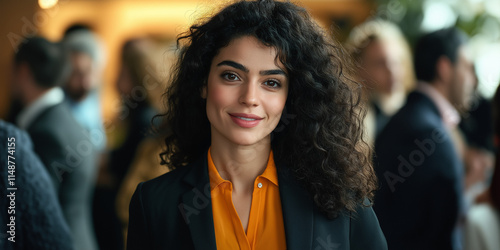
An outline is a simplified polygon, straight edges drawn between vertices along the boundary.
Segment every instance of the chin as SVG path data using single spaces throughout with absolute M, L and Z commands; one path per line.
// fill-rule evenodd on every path
M 242 146 L 249 146 L 254 145 L 261 142 L 267 138 L 268 137 L 260 137 L 252 135 L 244 134 L 234 134 L 229 138 L 234 144 Z
M 235 138 L 232 140 L 234 144 L 242 146 L 250 146 L 255 144 L 260 141 L 259 140 L 247 138 Z

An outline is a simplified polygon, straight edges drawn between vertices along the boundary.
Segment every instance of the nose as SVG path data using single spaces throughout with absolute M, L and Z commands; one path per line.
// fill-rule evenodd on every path
M 239 100 L 240 103 L 245 105 L 248 106 L 258 106 L 258 83 L 256 82 L 249 82 L 247 83 L 242 85 L 241 88 L 241 94 Z

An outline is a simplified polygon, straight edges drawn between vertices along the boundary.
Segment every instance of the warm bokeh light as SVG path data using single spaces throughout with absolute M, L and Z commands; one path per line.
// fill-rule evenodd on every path
M 39 0 L 38 2 L 41 9 L 48 9 L 54 7 L 58 2 L 58 0 Z

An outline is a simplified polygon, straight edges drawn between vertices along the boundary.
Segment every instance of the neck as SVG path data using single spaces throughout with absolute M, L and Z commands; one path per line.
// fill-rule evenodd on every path
M 391 115 L 393 115 L 404 105 L 406 96 L 405 90 L 401 88 L 397 90 L 396 90 L 389 94 L 383 93 L 374 94 L 372 98 L 372 100 L 382 111 L 385 115 L 393 116 Z
M 219 174 L 222 178 L 231 182 L 233 186 L 233 192 L 249 192 L 253 191 L 253 185 L 256 178 L 263 173 L 266 168 L 271 148 L 270 137 L 263 140 L 253 145 L 246 146 L 238 145 L 228 141 L 225 137 L 212 135 L 210 154 Z
M 429 83 L 431 87 L 432 87 L 438 91 L 443 97 L 451 103 L 449 92 L 449 90 L 444 82 L 437 80 L 434 81 Z

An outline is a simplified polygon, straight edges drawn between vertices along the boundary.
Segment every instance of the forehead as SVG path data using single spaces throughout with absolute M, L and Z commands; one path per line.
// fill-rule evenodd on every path
M 231 60 L 242 64 L 250 69 L 255 68 L 261 69 L 276 68 L 276 66 L 283 69 L 283 65 L 277 57 L 277 52 L 276 48 L 264 44 L 256 38 L 252 36 L 243 36 L 234 39 L 225 47 L 221 48 L 218 53 L 214 58 L 212 62 L 212 66 L 216 65 L 220 62 L 226 60 Z
M 88 54 L 80 52 L 74 52 L 72 53 L 71 54 L 71 59 L 74 66 L 84 66 L 89 67 L 91 66 L 93 62 L 91 57 Z
M 70 54 L 72 59 L 75 60 L 79 60 L 92 61 L 92 60 L 91 56 L 86 53 L 82 52 L 78 52 L 74 51 L 76 52 L 71 52 Z
M 371 57 L 383 55 L 386 53 L 386 47 L 384 43 L 384 42 L 379 39 L 375 39 L 371 41 L 367 43 L 366 43 L 364 48 L 362 48 L 362 52 L 361 54 L 363 58 L 367 59 Z

